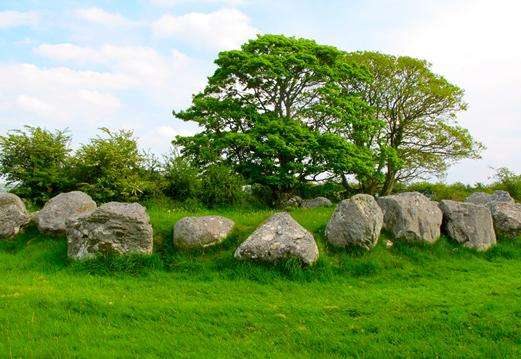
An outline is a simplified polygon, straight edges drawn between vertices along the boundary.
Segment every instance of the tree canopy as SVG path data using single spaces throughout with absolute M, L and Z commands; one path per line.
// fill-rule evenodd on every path
M 456 115 L 467 107 L 463 99 L 464 91 L 431 71 L 431 65 L 426 61 L 404 56 L 399 57 L 372 52 L 357 52 L 346 55 L 349 60 L 367 68 L 373 76 L 372 81 L 345 82 L 344 88 L 363 94 L 363 98 L 373 110 L 375 117 L 385 124 L 374 136 L 369 144 L 371 148 L 379 154 L 379 160 L 374 173 L 380 174 L 362 181 L 362 190 L 373 193 L 379 190 L 383 194 L 389 194 L 397 181 L 408 181 L 434 175 L 443 175 L 449 165 L 460 159 L 478 157 L 483 146 L 472 138 L 468 131 L 456 123 Z
M 311 40 L 294 38 L 277 35 L 264 35 L 243 45 L 240 50 L 221 52 L 216 60 L 217 70 L 210 78 L 204 91 L 194 96 L 191 108 L 173 114 L 184 121 L 196 121 L 203 130 L 194 136 L 177 137 L 173 144 L 180 146 L 182 155 L 189 158 L 200 166 L 223 162 L 233 168 L 251 182 L 267 185 L 276 192 L 290 192 L 297 183 L 323 178 L 344 178 L 350 174 L 369 179 L 374 173 L 375 161 L 371 148 L 366 144 L 381 126 L 380 122 L 374 119 L 371 109 L 359 95 L 354 86 L 344 86 L 350 83 L 362 84 L 371 82 L 371 74 L 361 66 L 348 59 L 342 51 L 330 46 L 320 45 Z

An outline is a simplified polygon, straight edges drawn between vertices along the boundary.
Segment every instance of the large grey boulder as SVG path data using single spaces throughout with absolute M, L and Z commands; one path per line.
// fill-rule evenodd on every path
M 318 248 L 312 234 L 305 229 L 286 212 L 281 212 L 272 216 L 259 227 L 239 246 L 235 252 L 236 259 L 248 259 L 272 262 L 291 257 L 300 259 L 303 263 L 309 265 L 314 263 L 318 258 Z
M 26 225 L 30 222 L 31 218 L 24 204 L 20 198 L 12 193 L 0 193 L 0 239 L 10 237 L 15 235 Z
M 506 202 L 494 202 L 488 206 L 492 214 L 495 231 L 497 236 L 514 237 L 521 236 L 521 204 L 510 203 Z
M 334 245 L 343 247 L 350 246 L 358 246 L 367 249 L 373 248 L 377 243 L 383 223 L 383 215 L 382 211 L 373 197 L 366 194 L 358 194 L 348 199 L 343 201 L 338 204 L 329 222 L 326 227 L 326 238 L 328 242 Z
M 137 203 L 128 203 L 110 202 L 99 207 L 91 213 L 69 220 L 67 224 L 68 250 L 68 257 L 75 259 L 91 258 L 101 253 L 110 253 L 125 254 L 129 253 L 150 254 L 153 248 L 153 230 L 144 207 Z
M 477 204 L 486 205 L 497 202 L 514 203 L 514 200 L 507 191 L 496 190 L 493 194 L 489 194 L 482 192 L 476 192 L 467 197 L 465 201 L 466 202 Z
M 302 200 L 300 206 L 304 208 L 308 208 L 325 207 L 332 206 L 333 204 L 328 198 L 322 197 L 317 197 L 315 198 Z
M 442 221 L 442 212 L 435 203 L 421 193 L 415 192 L 405 192 L 397 194 L 378 198 L 377 202 L 384 214 L 383 227 L 391 232 L 396 239 L 401 239 L 433 243 L 439 238 Z
M 96 209 L 96 204 L 88 194 L 78 191 L 72 191 L 74 192 L 62 193 L 50 199 L 38 213 L 35 217 L 36 222 L 39 230 L 44 233 L 57 234 L 66 233 L 66 222 L 72 220 L 75 218 L 90 213 Z
M 486 250 L 496 243 L 496 236 L 494 232 L 492 217 L 489 209 L 485 206 L 467 202 L 458 202 L 450 200 L 441 200 L 440 207 L 443 212 L 444 230 L 450 237 L 467 247 L 479 250 Z
M 175 225 L 173 235 L 173 242 L 176 247 L 185 248 L 196 248 L 212 246 L 221 242 L 229 235 L 235 225 L 233 221 L 224 217 L 218 216 L 203 216 L 199 217 L 185 217 L 179 220 Z

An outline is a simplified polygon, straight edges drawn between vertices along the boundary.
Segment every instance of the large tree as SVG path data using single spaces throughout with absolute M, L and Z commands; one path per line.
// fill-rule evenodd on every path
M 373 76 L 372 81 L 346 82 L 343 88 L 363 94 L 365 101 L 373 108 L 375 116 L 386 124 L 370 140 L 372 148 L 379 153 L 379 161 L 375 169 L 380 175 L 363 178 L 361 182 L 364 191 L 374 193 L 378 191 L 383 195 L 391 193 L 396 182 L 423 178 L 434 175 L 443 175 L 450 164 L 464 158 L 476 158 L 483 147 L 480 143 L 474 140 L 467 130 L 457 124 L 456 115 L 467 108 L 463 98 L 464 91 L 431 71 L 431 65 L 425 61 L 405 56 L 398 57 L 374 52 L 356 52 L 347 55 L 347 61 L 357 63 L 369 69 Z
M 182 148 L 182 154 L 202 166 L 221 161 L 231 166 L 250 181 L 267 185 L 276 193 L 288 193 L 299 183 L 320 178 L 341 178 L 347 184 L 347 176 L 353 174 L 362 178 L 371 177 L 375 166 L 372 151 L 363 143 L 374 135 L 380 124 L 374 120 L 370 109 L 352 88 L 339 86 L 354 82 L 361 84 L 370 81 L 370 74 L 363 68 L 347 60 L 343 52 L 333 47 L 320 45 L 311 40 L 292 38 L 276 35 L 264 35 L 243 45 L 240 50 L 221 52 L 216 60 L 217 70 L 209 79 L 207 87 L 193 98 L 193 105 L 185 111 L 174 113 L 179 119 L 197 122 L 203 131 L 193 136 L 177 137 L 174 143 Z

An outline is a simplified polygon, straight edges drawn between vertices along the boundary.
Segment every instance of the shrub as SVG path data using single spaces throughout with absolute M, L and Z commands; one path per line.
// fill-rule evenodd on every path
M 244 193 L 242 189 L 244 182 L 243 178 L 228 167 L 221 165 L 211 165 L 206 169 L 202 175 L 201 195 L 200 200 L 209 207 L 213 207 L 217 205 L 230 205 L 237 204 L 244 197 Z
M 80 147 L 76 154 L 72 173 L 75 180 L 75 187 L 91 195 L 96 202 L 119 201 L 137 201 L 143 198 L 146 194 L 154 191 L 155 183 L 148 178 L 144 165 L 146 158 L 139 150 L 132 131 L 122 130 L 113 132 L 106 128 L 102 128 L 103 135 L 93 139 L 87 144 Z
M 503 190 L 509 192 L 514 199 L 521 202 L 521 174 L 517 175 L 507 168 L 502 167 L 498 169 L 495 176 L 497 180 L 491 187 L 496 190 Z
M 68 175 L 68 171 L 70 148 L 70 136 L 64 131 L 48 131 L 39 127 L 26 126 L 23 130 L 12 130 L 5 136 L 0 136 L 0 172 L 5 178 L 8 184 L 17 195 L 30 199 L 37 204 L 41 204 L 60 192 L 69 188 L 71 184 Z
M 343 199 L 348 198 L 351 194 L 347 193 L 344 186 L 339 183 L 333 182 L 327 182 L 319 184 L 315 183 L 308 183 L 298 188 L 297 192 L 302 198 L 306 198 L 325 197 L 336 202 L 338 202 Z
M 465 200 L 471 193 L 484 190 L 483 188 L 475 187 L 461 183 L 448 184 L 440 183 L 419 182 L 408 185 L 396 187 L 398 192 L 411 191 L 416 191 L 421 193 L 433 200 L 438 201 L 445 199 L 460 201 Z
M 168 159 L 164 170 L 165 174 L 165 181 L 166 183 L 164 192 L 168 196 L 179 201 L 184 201 L 196 199 L 199 197 L 201 188 L 201 181 L 198 176 L 199 174 L 199 170 L 191 165 L 187 160 L 174 154 Z

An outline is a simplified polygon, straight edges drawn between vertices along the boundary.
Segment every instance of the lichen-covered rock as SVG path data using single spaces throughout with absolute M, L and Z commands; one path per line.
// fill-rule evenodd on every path
M 0 193 L 0 239 L 10 237 L 16 235 L 25 225 L 29 223 L 31 218 L 24 204 L 20 198 L 14 194 L 2 192 L 4 193 Z
M 304 208 L 310 208 L 323 207 L 332 206 L 333 204 L 328 198 L 322 197 L 317 197 L 315 198 L 302 200 L 300 206 Z
M 497 202 L 513 203 L 515 202 L 508 192 L 499 190 L 495 190 L 493 194 L 489 194 L 482 192 L 476 192 L 467 197 L 465 201 L 466 202 L 477 204 L 486 205 Z
M 422 194 L 417 192 L 405 192 L 399 194 L 381 197 L 377 201 L 384 214 L 383 227 L 391 232 L 396 239 L 401 239 L 433 243 L 439 238 L 442 221 L 442 213 L 438 206 L 428 198 Z
M 521 236 L 521 204 L 510 203 L 506 202 L 495 202 L 488 205 L 492 215 L 495 231 L 497 236 L 501 236 L 513 238 L 514 237 Z
M 344 200 L 338 204 L 329 222 L 326 227 L 326 237 L 328 242 L 334 245 L 343 247 L 350 246 L 358 246 L 367 249 L 373 248 L 377 243 L 383 223 L 383 215 L 382 211 L 373 197 L 366 194 L 358 194 L 346 200 Z
M 496 236 L 494 232 L 492 217 L 489 209 L 485 206 L 467 202 L 459 202 L 448 200 L 441 200 L 440 207 L 443 212 L 443 226 L 444 232 L 448 234 L 453 239 L 467 247 L 479 250 L 486 250 L 496 243 Z
M 294 196 L 293 196 L 284 200 L 281 200 L 280 203 L 279 207 L 284 208 L 295 208 L 300 207 L 303 201 L 301 197 L 296 195 Z
M 273 262 L 287 258 L 298 258 L 305 264 L 309 265 L 314 263 L 318 258 L 318 248 L 312 234 L 305 229 L 286 212 L 276 213 L 259 227 L 239 246 L 235 252 L 235 257 L 239 259 L 246 259 Z
M 57 234 L 66 233 L 66 223 L 76 217 L 82 216 L 95 210 L 97 206 L 90 196 L 85 193 L 78 191 L 74 191 L 72 192 L 62 193 L 50 199 L 39 212 L 35 217 L 38 228 L 43 233 Z
M 75 259 L 83 259 L 93 257 L 101 253 L 109 253 L 126 254 L 131 253 L 148 254 L 152 253 L 153 245 L 153 232 L 148 216 L 144 207 L 137 203 L 128 203 L 110 202 L 99 207 L 91 213 L 69 220 L 67 224 L 68 250 L 68 257 Z
M 203 216 L 199 217 L 185 217 L 179 220 L 175 225 L 173 235 L 173 242 L 176 247 L 185 248 L 198 248 L 210 246 L 220 243 L 223 240 L 229 235 L 235 225 L 233 221 L 221 216 Z

